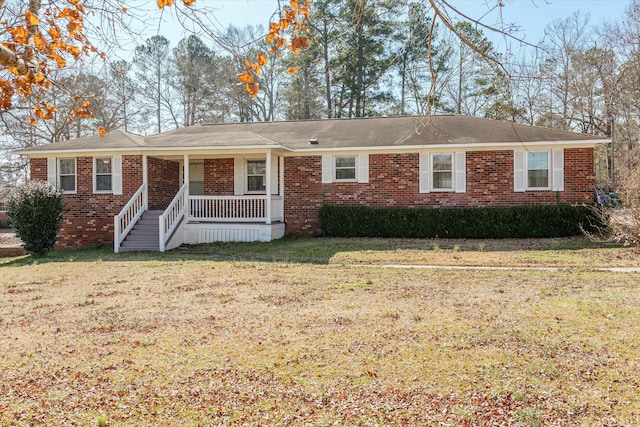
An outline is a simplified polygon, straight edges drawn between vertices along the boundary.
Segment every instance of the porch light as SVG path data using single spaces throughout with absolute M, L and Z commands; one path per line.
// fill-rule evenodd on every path
M 105 158 L 101 159 L 101 162 L 105 165 L 109 164 L 111 161 L 111 159 L 109 158 Z

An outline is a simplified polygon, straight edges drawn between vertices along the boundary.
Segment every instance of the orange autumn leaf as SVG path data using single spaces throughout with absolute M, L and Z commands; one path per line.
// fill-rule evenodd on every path
M 49 34 L 54 40 L 59 39 L 61 38 L 61 34 L 58 27 L 50 27 L 48 33 L 49 31 Z
M 298 71 L 299 70 L 295 67 L 290 67 L 287 69 L 287 73 L 292 75 L 297 73 Z
M 262 53 L 261 52 L 258 56 L 258 66 L 261 67 L 269 62 L 265 55 Z
M 67 25 L 67 29 L 70 34 L 70 35 L 75 33 L 76 32 L 81 30 L 82 28 L 81 24 L 80 24 L 76 22 L 69 22 Z
M 259 84 L 255 82 L 247 83 L 245 90 L 249 95 L 256 98 L 259 92 Z
M 30 11 L 27 11 L 25 17 L 28 24 L 32 26 L 38 25 L 39 21 L 38 17 Z
M 54 59 L 59 69 L 60 68 L 64 68 L 66 65 L 66 61 L 63 57 L 59 55 L 55 55 L 53 59 Z
M 172 6 L 173 4 L 173 0 L 157 0 L 157 4 L 159 8 L 163 8 L 166 6 Z
M 190 6 L 196 2 L 196 0 L 183 0 L 184 5 L 188 7 L 189 6 Z
M 241 83 L 245 83 L 248 84 L 253 82 L 253 76 L 252 74 L 248 72 L 245 72 L 238 75 L 238 79 L 239 79 Z
M 15 28 L 14 37 L 17 43 L 22 44 L 26 44 L 29 36 L 29 34 L 25 27 L 21 26 L 19 26 Z
M 46 51 L 47 45 L 47 43 L 45 39 L 42 35 L 42 34 L 38 32 L 34 35 L 33 39 L 34 43 L 39 50 L 42 51 Z
M 289 47 L 293 52 L 298 52 L 300 49 L 305 48 L 309 46 L 309 39 L 306 37 L 296 37 L 292 38 L 291 43 Z
M 37 105 L 33 107 L 33 108 L 36 118 L 40 119 L 44 119 L 44 110 L 38 106 Z
M 103 138 L 105 135 L 106 131 L 104 127 L 101 126 L 98 128 L 99 136 Z

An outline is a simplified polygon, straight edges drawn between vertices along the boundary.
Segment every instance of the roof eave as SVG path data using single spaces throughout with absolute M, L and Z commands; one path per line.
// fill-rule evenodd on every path
M 416 145 L 393 145 L 350 147 L 317 147 L 292 148 L 284 145 L 280 145 L 220 146 L 188 146 L 156 147 L 152 146 L 117 148 L 97 148 L 89 149 L 85 148 L 58 150 L 31 150 L 27 149 L 17 150 L 12 153 L 20 155 L 47 157 L 53 155 L 92 155 L 105 153 L 134 154 L 157 153 L 161 152 L 170 153 L 182 152 L 186 153 L 207 151 L 216 152 L 268 150 L 281 150 L 293 153 L 299 153 L 363 151 L 373 152 L 390 151 L 396 152 L 438 150 L 479 150 L 486 151 L 492 149 L 501 149 L 517 147 L 532 147 L 555 146 L 590 147 L 610 143 L 610 139 L 593 139 L 587 140 L 516 142 L 457 143 L 424 144 Z

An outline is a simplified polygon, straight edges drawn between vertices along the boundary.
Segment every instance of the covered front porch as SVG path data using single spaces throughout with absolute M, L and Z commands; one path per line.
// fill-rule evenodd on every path
M 201 153 L 192 155 L 156 157 L 145 155 L 142 160 L 143 183 L 119 214 L 114 217 L 114 251 L 143 250 L 167 251 L 183 244 L 193 244 L 235 241 L 241 242 L 260 241 L 270 241 L 284 236 L 284 157 L 268 150 L 239 155 L 211 154 Z M 176 192 L 170 202 L 158 202 L 157 193 L 163 193 L 165 197 L 177 178 Z M 166 170 L 158 169 L 157 164 L 166 165 Z M 154 165 L 150 171 L 150 163 Z

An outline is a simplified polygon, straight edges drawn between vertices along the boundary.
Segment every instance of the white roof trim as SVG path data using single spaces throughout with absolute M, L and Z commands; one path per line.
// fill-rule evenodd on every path
M 188 154 L 194 152 L 202 153 L 211 152 L 229 152 L 229 154 L 261 151 L 280 150 L 287 151 L 289 155 L 338 152 L 418 152 L 435 150 L 482 151 L 512 149 L 525 149 L 530 148 L 566 146 L 581 148 L 588 148 L 601 144 L 610 143 L 610 139 L 596 139 L 592 140 L 555 141 L 519 142 L 494 142 L 472 143 L 456 143 L 402 146 L 395 145 L 354 147 L 321 147 L 315 146 L 307 148 L 292 148 L 282 145 L 221 146 L 190 146 L 158 147 L 149 146 L 143 147 L 79 149 L 59 150 L 42 150 L 22 151 L 18 154 L 36 157 L 93 155 L 111 153 L 136 155 L 149 154 L 169 154 L 183 153 Z

